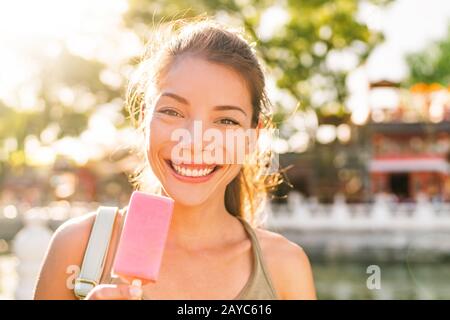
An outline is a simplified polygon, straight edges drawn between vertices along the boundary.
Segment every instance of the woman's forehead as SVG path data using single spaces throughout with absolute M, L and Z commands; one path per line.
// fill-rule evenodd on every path
M 172 65 L 165 76 L 160 80 L 159 89 L 160 93 L 165 92 L 171 92 L 183 97 L 192 103 L 201 103 L 213 105 L 237 104 L 243 107 L 251 109 L 251 95 L 246 81 L 241 75 L 230 67 L 215 63 L 212 63 L 202 58 L 192 57 L 185 57 Z

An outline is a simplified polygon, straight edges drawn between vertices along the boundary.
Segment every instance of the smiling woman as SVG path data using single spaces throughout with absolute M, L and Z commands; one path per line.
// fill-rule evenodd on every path
M 178 127 L 186 128 L 190 122 L 197 120 L 207 130 L 213 127 L 224 132 L 227 128 L 235 125 L 245 129 L 254 128 L 265 129 L 272 128 L 270 103 L 266 96 L 264 74 L 253 50 L 238 31 L 222 27 L 209 20 L 192 22 L 178 20 L 163 27 L 157 34 L 159 38 L 150 40 L 139 68 L 129 87 L 127 99 L 127 105 L 131 114 L 138 119 L 136 124 L 142 133 L 159 132 L 173 133 Z M 246 219 L 252 220 L 257 218 L 256 213 L 263 208 L 267 190 L 277 185 L 281 181 L 278 173 L 271 174 L 270 160 L 272 155 L 270 149 L 256 151 L 247 157 L 257 161 L 257 165 L 244 165 L 229 174 L 234 178 L 227 183 L 225 204 L 230 212 L 236 215 L 247 214 Z M 141 169 L 134 179 L 137 189 L 141 185 L 145 189 L 148 184 L 145 177 L 158 173 L 144 161 Z M 151 125 L 158 126 L 163 123 L 168 126 L 152 130 Z M 146 154 L 151 165 L 152 154 L 148 149 Z M 147 147 L 157 146 L 150 142 Z M 175 141 L 168 148 L 174 148 Z M 223 149 L 225 154 L 231 150 Z M 151 142 L 146 137 L 144 141 Z M 164 177 L 158 177 L 159 182 Z M 160 137 L 154 139 L 161 141 Z
M 257 137 L 263 129 L 272 128 L 271 107 L 265 92 L 265 76 L 253 49 L 239 32 L 218 24 L 206 18 L 195 20 L 176 20 L 155 33 L 163 37 L 151 40 L 135 75 L 130 82 L 127 94 L 127 106 L 135 125 L 143 137 L 142 152 L 142 166 L 133 180 L 136 189 L 148 192 L 156 192 L 174 199 L 174 207 L 158 281 L 144 286 L 138 296 L 148 299 L 315 299 L 315 291 L 310 264 L 302 248 L 278 234 L 260 228 L 260 219 L 269 190 L 281 182 L 280 174 L 270 167 L 272 152 L 257 144 L 251 148 L 244 143 L 242 148 L 226 139 L 210 140 L 206 136 L 224 136 L 244 130 L 254 130 Z M 80 265 L 95 215 L 91 214 L 81 219 L 64 224 L 57 232 L 47 255 L 36 291 L 36 298 L 73 298 L 73 294 L 65 286 L 65 271 L 68 265 Z M 101 283 L 90 292 L 86 299 L 132 299 L 137 288 L 129 287 L 122 279 L 110 277 L 110 270 L 126 211 L 125 207 L 117 217 Z M 212 151 L 236 160 L 237 153 L 245 153 L 244 162 L 222 161 L 217 158 L 212 162 L 204 161 L 204 155 Z M 174 139 L 174 131 L 183 130 L 188 133 L 186 139 Z M 157 190 L 151 188 L 148 172 L 156 178 Z M 177 146 L 181 148 L 179 154 L 172 152 Z

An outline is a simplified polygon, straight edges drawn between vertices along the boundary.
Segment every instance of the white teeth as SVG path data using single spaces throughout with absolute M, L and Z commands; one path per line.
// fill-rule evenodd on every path
M 205 176 L 211 173 L 214 169 L 215 168 L 195 169 L 191 169 L 183 167 L 178 165 L 172 164 L 172 166 L 178 174 L 185 176 L 196 177 Z

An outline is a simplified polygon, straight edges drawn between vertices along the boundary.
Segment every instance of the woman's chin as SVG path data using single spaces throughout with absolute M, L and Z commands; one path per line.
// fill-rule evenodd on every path
M 205 203 L 211 197 L 203 191 L 204 192 L 197 192 L 193 190 L 167 190 L 166 188 L 166 191 L 171 198 L 178 204 L 182 206 L 186 206 L 191 207 L 199 206 Z

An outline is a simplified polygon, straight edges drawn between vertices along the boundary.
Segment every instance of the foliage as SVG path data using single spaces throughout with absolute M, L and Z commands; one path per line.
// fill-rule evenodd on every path
M 450 85 L 450 25 L 445 39 L 436 42 L 419 52 L 414 53 L 407 56 L 407 60 L 410 70 L 409 77 L 404 81 L 404 85 L 410 86 L 416 83 L 438 83 L 445 86 Z

